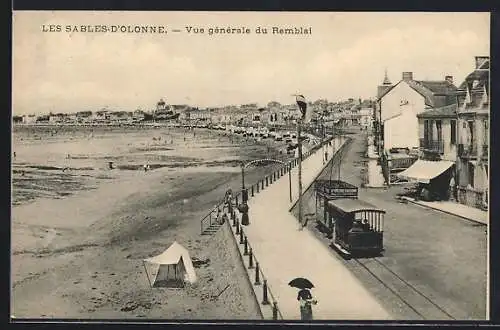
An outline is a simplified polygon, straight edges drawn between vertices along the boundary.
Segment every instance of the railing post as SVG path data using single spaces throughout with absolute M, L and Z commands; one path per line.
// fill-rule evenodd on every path
M 233 221 L 233 227 L 236 226 L 236 217 L 235 212 L 234 210 L 231 214 L 231 217 Z
M 260 182 L 258 181 L 256 185 L 257 191 L 258 194 L 260 190 Z
M 251 196 L 254 197 L 254 185 L 252 185 L 251 188 Z
M 250 246 L 249 253 L 249 265 L 248 267 L 249 269 L 253 269 L 254 268 L 253 263 L 253 251 L 251 247 Z
M 212 223 L 212 211 L 210 211 L 209 218 L 209 224 L 211 227 Z
M 267 305 L 269 304 L 268 295 L 267 281 L 268 280 L 264 279 L 263 284 L 263 298 L 262 303 L 263 305 Z
M 244 241 L 244 254 L 245 256 L 249 254 L 248 251 L 248 240 L 246 235 L 245 234 Z
M 260 279 L 260 269 L 259 264 L 256 260 L 255 275 L 255 280 L 254 285 L 259 285 L 261 284 Z
M 275 300 L 273 303 L 273 310 L 272 308 L 273 316 L 273 320 L 277 320 L 278 318 L 278 310 L 277 303 Z
M 240 228 L 240 244 L 244 244 L 244 233 L 243 228 Z
M 236 217 L 236 229 L 235 234 L 238 235 L 239 235 L 240 232 L 240 228 L 239 221 Z

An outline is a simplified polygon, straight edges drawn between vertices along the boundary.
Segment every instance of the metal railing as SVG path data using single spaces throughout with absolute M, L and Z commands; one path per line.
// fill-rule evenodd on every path
M 389 159 L 389 169 L 390 171 L 395 170 L 406 169 L 408 168 L 415 163 L 418 158 L 417 156 L 407 156 L 409 157 L 401 158 L 393 158 Z
M 290 170 L 298 165 L 300 159 L 296 157 L 287 162 L 272 173 L 257 181 L 248 188 L 249 198 L 254 196 L 257 193 L 264 189 Z M 202 233 L 214 224 L 216 219 L 216 215 L 218 211 L 223 212 L 226 207 L 226 200 L 222 199 L 200 220 L 200 233 Z M 306 159 L 313 154 L 324 145 L 332 141 L 334 137 L 331 137 L 312 147 L 311 149 L 304 153 L 302 159 Z M 242 199 L 241 191 L 232 197 L 237 207 Z
M 444 141 L 442 140 L 432 140 L 420 139 L 420 147 L 424 149 L 425 150 L 435 152 L 441 154 L 445 153 L 444 152 Z

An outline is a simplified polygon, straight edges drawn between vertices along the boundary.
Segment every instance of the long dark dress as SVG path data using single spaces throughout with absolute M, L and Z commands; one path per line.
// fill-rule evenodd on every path
M 313 319 L 312 308 L 312 296 L 309 290 L 305 289 L 303 289 L 299 291 L 298 295 L 297 300 L 301 301 L 300 302 L 301 320 L 311 320 Z

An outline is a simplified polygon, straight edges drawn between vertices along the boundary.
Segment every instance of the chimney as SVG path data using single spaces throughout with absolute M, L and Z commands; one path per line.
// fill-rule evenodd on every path
M 445 80 L 451 84 L 453 84 L 453 76 L 447 75 L 446 77 L 445 75 Z
M 475 68 L 478 69 L 487 61 L 489 60 L 489 56 L 475 56 Z
M 402 79 L 405 81 L 413 80 L 413 73 L 411 72 L 403 72 L 402 75 Z

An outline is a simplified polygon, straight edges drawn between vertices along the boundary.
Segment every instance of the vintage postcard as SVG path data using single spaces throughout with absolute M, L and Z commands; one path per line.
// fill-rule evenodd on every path
M 489 124 L 490 14 L 479 12 L 223 12 L 13 11 L 13 47 L 11 277 L 11 320 L 35 319 L 190 320 L 318 320 L 328 321 L 357 320 L 444 321 L 489 319 Z

